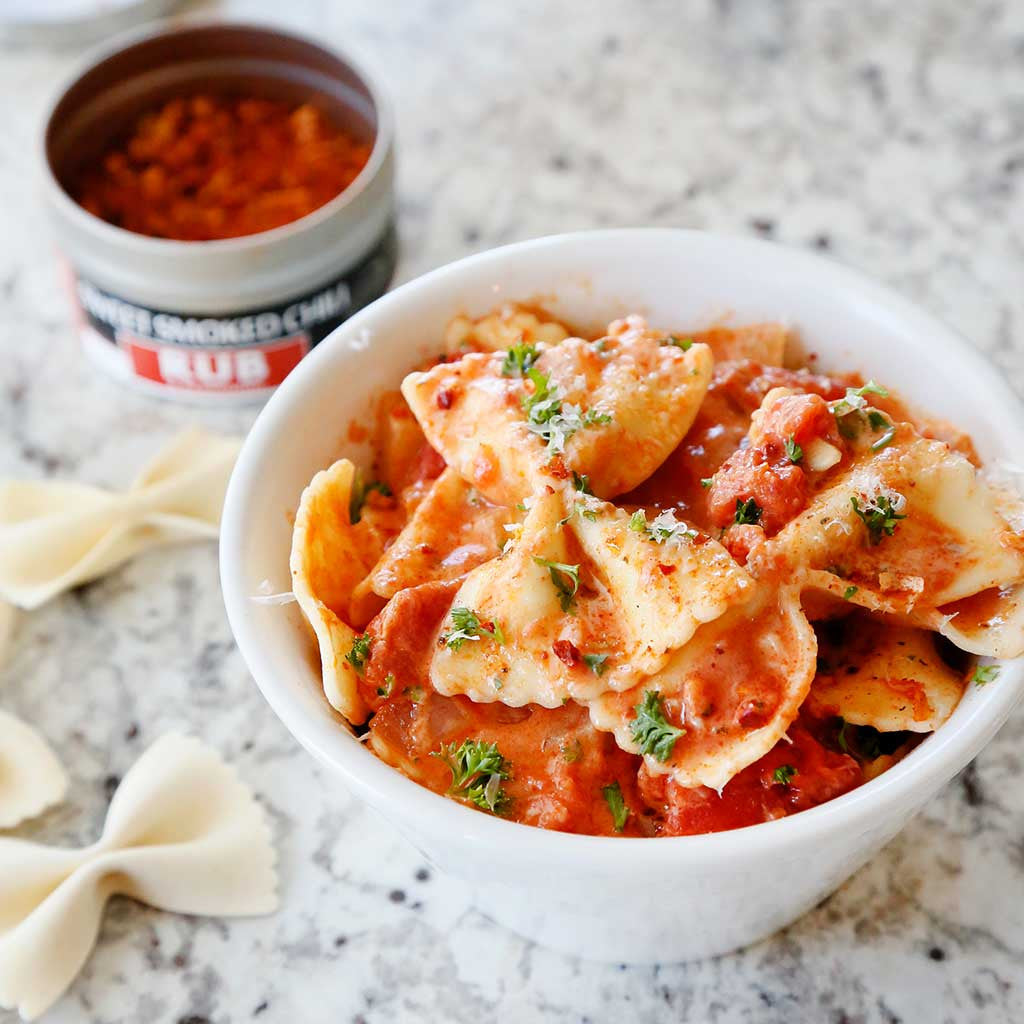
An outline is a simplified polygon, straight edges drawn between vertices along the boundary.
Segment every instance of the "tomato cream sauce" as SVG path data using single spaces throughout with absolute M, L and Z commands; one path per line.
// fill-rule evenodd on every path
M 727 830 L 757 824 L 815 806 L 853 789 L 863 781 L 862 767 L 854 757 L 828 747 L 813 734 L 820 731 L 819 723 L 808 720 L 793 725 L 789 731 L 789 740 L 778 744 L 771 752 L 733 777 L 720 794 L 705 787 L 689 789 L 675 785 L 664 776 L 650 774 L 645 767 L 640 772 L 640 791 L 648 805 L 660 811 L 660 835 L 686 835 Z
M 543 828 L 597 835 L 679 835 L 734 828 L 779 817 L 838 795 L 863 781 L 859 761 L 829 746 L 804 723 L 719 792 L 705 787 L 688 789 L 644 769 L 642 758 L 621 750 L 612 736 L 594 728 L 585 709 L 571 703 L 553 710 L 532 705 L 520 708 L 440 695 L 431 688 L 428 668 L 436 635 L 460 582 L 455 579 L 411 587 L 396 594 L 367 626 L 374 654 L 361 681 L 361 695 L 372 711 L 368 741 L 373 752 L 417 782 L 441 794 L 448 793 L 453 775 L 437 751 L 466 740 L 496 744 L 514 769 L 503 787 L 509 798 L 507 817 Z M 689 522 L 718 534 L 725 519 L 719 506 L 726 502 L 730 521 L 736 496 L 755 494 L 769 506 L 771 501 L 742 445 L 754 412 L 772 387 L 789 387 L 801 392 L 802 406 L 791 408 L 778 427 L 808 440 L 815 431 L 824 435 L 825 400 L 840 398 L 856 377 L 835 378 L 743 360 L 720 362 L 696 419 L 683 442 L 648 480 L 620 500 L 623 505 L 676 510 Z M 699 689 L 707 698 L 698 712 L 719 729 L 756 729 L 770 719 L 779 701 L 776 678 L 756 672 L 757 651 L 738 633 L 728 653 L 729 666 L 743 665 L 742 682 L 736 693 L 715 671 L 721 649 L 702 672 Z M 376 466 L 393 482 L 395 500 L 411 504 L 420 482 L 437 478 L 445 461 L 426 443 L 399 396 L 389 395 L 378 407 L 378 428 L 385 440 Z M 630 812 L 624 828 L 617 832 L 603 791 L 616 783 Z M 799 488 L 800 501 L 780 499 L 779 521 L 803 508 L 804 488 Z M 701 483 L 732 461 L 726 483 L 717 491 Z M 798 772 L 786 786 L 775 780 L 776 769 L 787 764 Z M 680 709 L 669 702 L 668 717 L 682 719 Z M 563 659 L 579 652 L 555 650 L 552 655 Z
M 665 338 L 634 317 L 613 323 L 605 340 L 581 341 L 537 311 L 509 309 L 477 321 L 458 317 L 445 340 L 448 351 L 403 391 L 382 395 L 368 430 L 353 424 L 348 437 L 374 442 L 373 482 L 360 481 L 359 512 L 352 528 L 371 550 L 368 573 L 347 608 L 363 654 L 346 656 L 357 669 L 358 700 L 368 713 L 363 739 L 377 756 L 423 786 L 524 824 L 567 832 L 613 836 L 676 836 L 739 828 L 804 810 L 847 792 L 896 762 L 919 739 L 847 724 L 819 684 L 855 667 L 873 641 L 859 636 L 849 600 L 862 586 L 893 587 L 921 597 L 924 576 L 938 592 L 969 565 L 953 531 L 921 510 L 887 519 L 884 508 L 855 520 L 844 492 L 844 565 L 810 565 L 839 586 L 794 585 L 788 552 L 771 547 L 833 484 L 896 439 L 935 437 L 977 462 L 969 438 L 939 421 L 928 420 L 855 374 L 830 375 L 782 366 L 783 331 L 775 325 Z M 646 643 L 659 610 L 645 593 L 697 569 L 705 554 L 703 582 L 709 593 L 737 574 L 739 592 L 694 620 L 693 630 L 651 653 L 662 658 L 639 678 L 607 686 Z M 528 459 L 518 466 L 534 491 L 516 491 L 501 438 L 540 448 L 551 418 L 604 414 L 594 395 L 615 383 L 620 347 L 633 359 L 651 408 L 621 405 L 621 421 L 605 416 L 606 434 L 574 427 L 575 447 L 550 448 L 534 478 Z M 639 484 L 612 464 L 650 456 L 640 441 L 620 456 L 606 447 L 633 419 L 654 422 L 659 414 L 655 371 L 676 386 L 681 365 L 703 375 L 685 427 L 659 435 L 656 468 Z M 498 602 L 488 614 L 457 606 L 468 574 L 480 566 L 514 567 L 517 540 L 544 501 L 557 504 L 541 533 L 547 555 L 524 556 L 525 574 L 502 576 L 523 614 L 505 637 Z M 656 675 L 660 729 L 680 738 L 674 759 L 641 757 L 621 723 L 635 727 Z M 877 681 L 914 725 L 934 713 L 923 684 L 899 671 Z M 1010 591 L 989 589 L 948 609 L 977 631 L 1001 625 Z M 505 687 L 508 650 L 531 659 L 545 679 L 568 678 L 576 689 L 543 691 Z M 450 675 L 433 676 L 439 655 L 457 659 L 483 651 L 495 655 L 467 686 L 452 687 Z M 551 410 L 526 362 L 538 358 L 562 390 L 563 406 Z M 689 595 L 684 588 L 669 601 L 669 619 L 653 628 L 662 640 L 677 621 Z M 549 407 L 524 433 L 501 434 L 509 422 L 521 432 L 533 399 Z M 468 434 L 481 444 L 464 464 L 451 455 Z M 841 408 L 852 396 L 861 434 L 843 427 Z M 485 767 L 459 778 L 468 744 Z M 539 356 L 512 352 L 517 339 L 542 342 Z M 591 479 L 570 468 L 585 442 Z M 901 552 L 898 573 L 879 561 L 879 552 Z M 874 422 L 857 402 L 857 389 L 871 393 Z M 720 776 L 707 773 L 709 763 L 733 766 Z M 632 616 L 639 633 L 623 634 L 621 624 Z M 466 403 L 490 417 L 472 422 Z M 905 490 L 912 499 L 915 480 L 908 469 Z
M 450 789 L 451 773 L 436 753 L 445 745 L 471 740 L 496 744 L 515 771 L 504 786 L 510 799 L 510 817 L 522 823 L 555 830 L 600 835 L 678 835 L 734 828 L 772 819 L 832 798 L 862 782 L 861 765 L 851 756 L 829 748 L 823 741 L 824 725 L 809 719 L 761 760 L 738 774 L 719 794 L 708 788 L 685 789 L 662 776 L 648 773 L 639 757 L 619 749 L 611 735 L 595 730 L 584 709 L 572 703 L 552 710 L 534 706 L 511 708 L 499 703 L 476 703 L 462 696 L 446 697 L 431 690 L 425 666 L 437 626 L 448 607 L 455 584 L 432 583 L 402 591 L 368 627 L 376 650 L 363 679 L 363 695 L 375 712 L 369 724 L 369 743 L 375 754 L 420 784 L 444 795 Z M 756 675 L 748 672 L 749 684 L 740 698 L 729 695 L 730 727 L 757 727 L 771 713 L 774 694 L 760 690 Z M 631 813 L 621 834 L 615 832 L 603 790 L 616 783 Z M 703 712 L 710 717 L 721 713 L 714 701 L 725 698 L 713 687 Z M 774 774 L 784 764 L 797 770 L 787 785 L 780 784 Z M 749 663 L 749 653 L 729 652 L 730 659 Z
M 763 365 L 744 358 L 715 364 L 712 381 L 696 419 L 683 442 L 648 480 L 622 499 L 623 503 L 649 507 L 678 509 L 690 522 L 708 531 L 722 525 L 707 504 L 707 483 L 739 448 L 749 431 L 752 415 L 770 390 L 776 387 L 788 387 L 816 394 L 830 400 L 842 397 L 847 386 L 860 380 L 852 376 L 832 378 L 810 372 Z

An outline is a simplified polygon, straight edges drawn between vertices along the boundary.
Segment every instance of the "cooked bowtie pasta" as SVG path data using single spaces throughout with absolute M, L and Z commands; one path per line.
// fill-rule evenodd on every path
M 346 458 L 317 475 L 301 497 L 291 554 L 295 596 L 318 640 L 326 696 L 379 757 L 422 785 L 486 813 L 549 829 L 604 835 L 657 836 L 724 830 L 784 816 L 836 797 L 889 768 L 952 714 L 966 686 L 990 683 L 999 669 L 969 656 L 1014 657 L 1024 653 L 1024 541 L 1020 500 L 986 482 L 969 437 L 912 411 L 878 382 L 789 368 L 786 331 L 774 323 L 694 332 L 655 330 L 637 315 L 613 322 L 602 337 L 579 338 L 541 311 L 508 307 L 481 319 L 457 318 L 446 333 L 446 355 L 379 399 L 375 462 L 363 474 Z

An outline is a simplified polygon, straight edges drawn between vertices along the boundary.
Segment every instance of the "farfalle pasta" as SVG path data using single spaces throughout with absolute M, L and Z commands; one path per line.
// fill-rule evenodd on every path
M 841 795 L 895 763 L 953 713 L 967 683 L 989 684 L 999 671 L 971 656 L 1014 657 L 1024 653 L 1024 517 L 1019 497 L 988 482 L 968 437 L 911 409 L 882 385 L 850 373 L 828 374 L 792 366 L 788 332 L 775 323 L 695 332 L 656 329 L 635 315 L 615 322 L 599 337 L 581 337 L 539 311 L 509 307 L 476 321 L 458 317 L 445 337 L 446 356 L 401 381 L 401 396 L 381 395 L 375 461 L 361 469 L 345 458 L 317 475 L 302 495 L 290 558 L 296 599 L 317 635 L 327 697 L 380 757 L 418 783 L 479 810 L 540 827 L 603 835 L 658 836 L 730 829 L 793 813 Z
M 4 664 L 10 646 L 16 612 L 15 607 L 0 599 L 0 667 Z
M 15 480 L 0 482 L 0 599 L 26 609 L 33 609 L 65 590 L 97 578 L 146 549 L 160 545 L 217 536 L 224 493 L 241 442 L 195 429 L 183 432 L 165 446 L 125 492 L 112 492 L 82 484 L 52 480 Z
M 0 829 L 12 828 L 25 820 L 36 816 L 63 799 L 67 786 L 67 778 L 61 763 L 41 734 L 25 722 L 0 709 Z
M 34 1019 L 56 1001 L 83 965 L 98 934 L 104 907 L 111 895 L 125 895 L 158 908 L 179 913 L 222 916 L 266 914 L 277 908 L 275 857 L 266 820 L 249 790 L 213 751 L 193 739 L 171 734 L 157 740 L 127 773 L 112 800 L 103 833 L 96 843 L 79 850 L 46 846 L 20 839 L 0 838 L 0 1005 L 18 1009 L 24 1019 Z

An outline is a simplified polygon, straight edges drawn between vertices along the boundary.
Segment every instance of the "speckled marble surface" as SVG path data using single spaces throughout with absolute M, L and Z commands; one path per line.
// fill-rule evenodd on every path
M 67 803 L 20 833 L 56 842 L 83 842 L 97 834 L 112 786 L 150 741 L 170 727 L 189 729 L 219 748 L 258 791 L 273 821 L 281 855 L 284 907 L 274 918 L 230 922 L 179 918 L 118 900 L 110 906 L 94 957 L 49 1020 L 209 1024 L 257 1020 L 318 1022 L 657 1021 L 871 1024 L 1024 1020 L 1024 712 L 1018 712 L 988 749 L 898 839 L 829 900 L 787 931 L 738 955 L 698 964 L 639 969 L 580 963 L 533 947 L 484 920 L 387 825 L 328 782 L 267 709 L 233 646 L 222 608 L 212 547 L 159 552 L 18 620 L 9 660 L 0 673 L 0 704 L 40 725 L 75 777 Z M 605 225 L 685 225 L 764 235 L 823 250 L 888 282 L 945 318 L 985 350 L 1024 391 L 1024 4 L 1000 2 L 864 3 L 511 2 L 292 2 L 286 16 L 378 65 L 398 111 L 403 280 L 471 251 L 550 232 Z M 113 485 L 193 412 L 133 397 L 95 374 L 77 350 L 34 185 L 34 139 L 44 99 L 75 53 L 0 52 L 0 475 L 68 474 Z M 210 427 L 244 430 L 252 413 L 204 414 Z M 282 5 L 267 1 L 228 8 L 280 18 Z

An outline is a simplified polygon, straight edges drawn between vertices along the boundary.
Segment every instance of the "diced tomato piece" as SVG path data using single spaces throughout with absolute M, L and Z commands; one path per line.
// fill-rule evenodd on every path
M 362 696 L 369 706 L 375 709 L 389 696 L 397 696 L 412 688 L 429 686 L 428 671 L 433 649 L 433 639 L 443 618 L 447 613 L 459 584 L 459 580 L 430 582 L 399 591 L 369 624 L 366 631 L 371 638 L 370 657 L 360 681 Z
M 584 708 L 572 703 L 552 710 L 534 706 L 511 708 L 498 703 L 478 704 L 462 696 L 445 697 L 428 690 L 413 701 L 404 696 L 388 701 L 370 721 L 371 744 L 375 753 L 436 793 L 449 793 L 453 775 L 438 754 L 446 743 L 458 745 L 468 739 L 487 744 L 495 743 L 510 775 L 502 784 L 509 818 L 524 824 L 561 831 L 603 835 L 615 834 L 614 823 L 603 789 L 616 783 L 631 814 L 622 832 L 638 835 L 643 805 L 635 782 L 640 759 L 619 749 L 611 735 L 595 731 Z
M 734 521 L 738 503 L 753 499 L 760 511 L 757 521 L 767 535 L 772 535 L 803 510 L 808 500 L 808 484 L 802 461 L 802 449 L 817 438 L 840 444 L 833 415 L 824 399 L 818 394 L 795 394 L 774 399 L 759 416 L 760 420 L 752 434 L 759 443 L 735 451 L 716 473 L 707 500 L 708 514 L 713 525 L 724 528 Z M 795 462 L 792 457 L 794 446 L 801 448 Z
M 430 444 L 423 442 L 415 474 L 415 481 L 436 479 L 443 471 L 446 465 L 442 456 Z
M 724 788 L 721 795 L 706 787 L 687 789 L 677 785 L 667 776 L 652 774 L 642 767 L 639 778 L 641 795 L 652 807 L 661 809 L 664 816 L 660 834 L 667 835 L 695 834 L 732 829 L 767 821 L 821 804 L 854 788 L 863 782 L 863 770 L 853 757 L 828 749 L 799 721 L 789 729 L 789 742 L 782 740 L 768 754 L 736 775 Z
M 827 402 L 818 394 L 793 394 L 773 400 L 762 416 L 760 427 L 764 446 L 773 445 L 785 452 L 785 443 L 788 438 L 802 446 L 817 438 L 838 443 L 839 438 L 834 417 Z
M 781 367 L 767 366 L 745 360 L 716 366 L 714 384 L 724 394 L 728 396 L 738 405 L 752 412 L 760 406 L 766 394 L 775 387 L 787 387 L 799 392 L 816 394 L 829 401 L 842 398 L 848 386 L 856 386 L 860 379 L 850 375 L 842 375 L 834 378 L 804 370 L 792 370 Z
M 806 507 L 808 490 L 806 474 L 786 457 L 772 459 L 763 448 L 747 448 L 735 452 L 716 473 L 707 497 L 708 514 L 713 525 L 722 528 L 736 521 L 737 502 L 745 502 L 752 498 L 761 512 L 756 522 L 771 536 Z
M 765 532 L 761 526 L 748 524 L 742 525 L 732 525 L 726 530 L 722 538 L 722 543 L 734 559 L 742 565 L 746 565 L 752 551 L 765 541 Z

